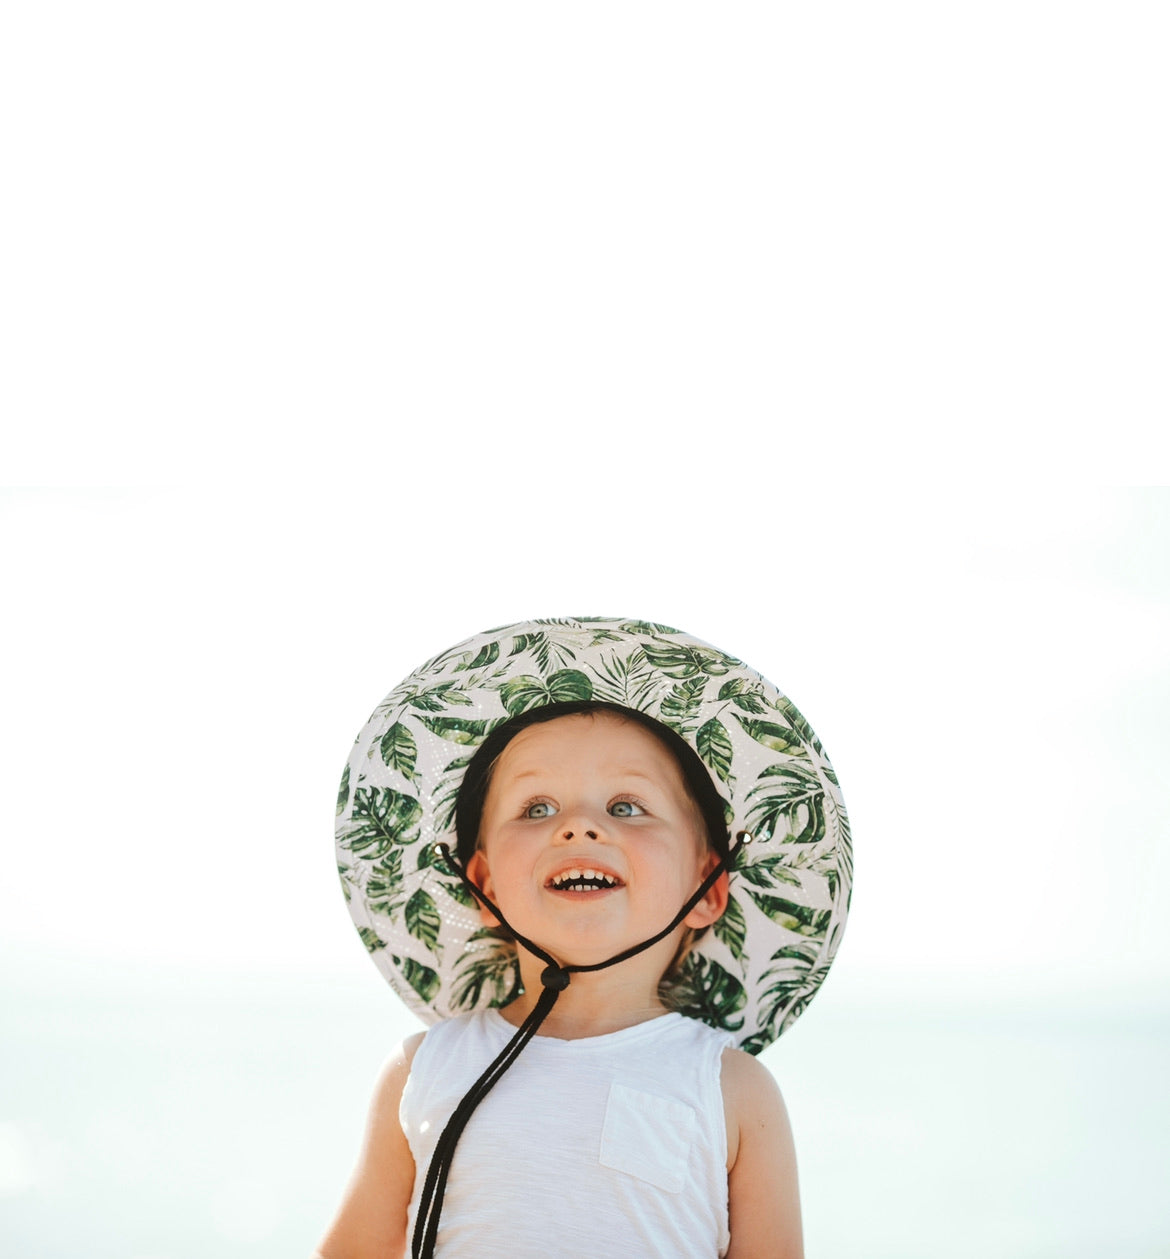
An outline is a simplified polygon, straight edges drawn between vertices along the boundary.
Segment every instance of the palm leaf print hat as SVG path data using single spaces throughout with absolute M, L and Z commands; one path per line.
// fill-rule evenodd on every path
M 429 660 L 389 693 L 360 731 L 344 770 L 337 802 L 336 842 L 341 880 L 352 918 L 375 963 L 407 1006 L 428 1023 L 484 1007 L 505 1005 L 521 991 L 515 945 L 497 929 L 483 927 L 475 900 L 436 845 L 455 842 L 455 809 L 464 771 L 477 747 L 497 725 L 535 708 L 570 701 L 595 701 L 641 711 L 678 733 L 699 754 L 724 802 L 730 832 L 752 837 L 733 862 L 727 910 L 690 951 L 669 995 L 674 1009 L 734 1035 L 740 1048 L 758 1054 L 803 1012 L 820 986 L 840 943 L 848 911 L 852 869 L 849 825 L 836 776 L 813 730 L 787 697 L 741 661 L 676 629 L 639 620 L 574 618 L 524 622 L 479 634 Z

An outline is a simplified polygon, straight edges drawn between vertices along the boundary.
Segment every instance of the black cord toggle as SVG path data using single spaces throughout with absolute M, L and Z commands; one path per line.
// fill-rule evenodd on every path
M 566 969 L 556 965 L 548 965 L 541 974 L 541 982 L 544 988 L 559 993 L 569 986 L 571 975 Z

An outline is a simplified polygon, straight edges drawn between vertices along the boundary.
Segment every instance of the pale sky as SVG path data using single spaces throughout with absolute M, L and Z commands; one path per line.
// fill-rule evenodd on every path
M 0 950 L 11 959 L 102 957 L 117 965 L 168 964 L 350 975 L 364 965 L 333 871 L 332 824 L 336 782 L 353 736 L 385 692 L 427 656 L 485 627 L 533 615 L 625 614 L 673 623 L 744 657 L 787 691 L 814 723 L 838 769 L 854 828 L 857 872 L 853 912 L 838 966 L 874 983 L 1023 982 L 1143 987 L 1170 979 L 1170 947 L 1160 895 L 1169 882 L 1170 490 L 999 493 L 994 507 L 972 493 L 899 498 L 859 492 L 833 510 L 816 495 L 789 496 L 774 536 L 750 518 L 695 532 L 632 500 L 618 479 L 585 495 L 554 486 L 462 522 L 434 509 L 428 488 L 353 503 L 345 495 L 172 489 L 9 491 L 0 501 L 4 588 L 9 594 L 3 716 L 5 878 L 0 881 Z M 470 472 L 452 494 L 470 496 Z
M 857 886 L 841 962 L 889 981 L 969 972 L 1128 983 L 1170 972 L 1160 895 L 1167 882 L 1170 519 L 1166 491 L 1103 488 L 1170 479 L 1167 372 L 1170 215 L 1162 22 L 1154 6 L 678 6 L 282 6 L 22 6 L 0 40 L 0 86 L 8 116 L 0 320 L 3 342 L 0 549 L 4 600 L 2 949 L 331 972 L 359 964 L 331 869 L 334 783 L 354 734 L 385 691 L 428 655 L 486 627 L 533 615 L 617 614 L 670 622 L 746 658 L 807 710 L 839 770 L 856 832 Z
M 275 484 L 362 483 L 391 509 L 425 482 L 431 489 L 428 530 L 467 520 L 473 504 L 451 495 L 451 464 L 463 461 L 484 473 L 476 500 L 558 485 L 583 466 L 644 496 L 652 485 L 703 534 L 760 514 L 788 533 L 784 497 L 813 480 L 843 492 L 845 477 L 946 489 L 970 475 L 1034 487 L 1068 479 L 1118 484 L 1166 481 L 1170 457 L 1165 347 L 1170 336 L 1170 174 L 1156 156 L 1166 149 L 1165 11 L 1158 5 L 839 3 L 827 9 L 748 2 L 722 9 L 657 2 L 566 8 L 537 3 L 277 5 L 268 0 L 213 0 L 197 5 L 19 5 L 0 40 L 0 97 L 12 122 L 0 141 L 9 186 L 0 241 L 6 484 Z

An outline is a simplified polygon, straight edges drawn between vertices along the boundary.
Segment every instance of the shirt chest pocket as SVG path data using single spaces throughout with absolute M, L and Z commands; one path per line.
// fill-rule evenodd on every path
M 603 1127 L 599 1160 L 602 1165 L 630 1175 L 672 1193 L 682 1192 L 697 1125 L 695 1110 L 683 1103 L 614 1083 L 610 1090 Z

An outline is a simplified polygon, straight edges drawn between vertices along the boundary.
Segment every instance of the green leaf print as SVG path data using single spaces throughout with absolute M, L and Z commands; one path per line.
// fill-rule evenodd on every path
M 782 832 L 790 842 L 804 844 L 819 842 L 824 837 L 826 828 L 823 788 L 816 773 L 798 764 L 793 763 L 768 767 L 761 775 L 761 781 L 747 795 L 746 800 L 757 796 L 748 816 L 748 828 L 765 839 Z
M 802 745 L 799 738 L 792 730 L 771 722 L 742 717 L 736 712 L 735 718 L 749 736 L 771 750 L 794 756 L 807 756 L 807 752 Z
M 343 812 L 348 801 L 349 796 L 350 768 L 347 763 L 343 772 L 338 792 L 336 808 L 336 816 L 340 816 Z
M 457 706 L 469 706 L 472 702 L 462 689 L 461 680 L 449 680 L 424 690 L 409 692 L 403 702 L 412 707 L 427 712 L 440 712 L 447 708 Z
M 788 794 L 796 795 L 823 791 L 817 771 L 808 763 L 786 762 L 767 766 L 759 775 L 760 779 L 779 779 L 786 788 Z M 763 790 L 769 785 L 761 781 L 753 791 Z
M 833 818 L 833 828 L 837 835 L 836 854 L 837 866 L 844 881 L 851 887 L 853 878 L 853 864 L 851 834 L 851 826 L 847 815 L 839 803 L 831 795 L 826 797 L 827 813 Z
M 435 970 L 408 957 L 403 958 L 392 954 L 393 961 L 408 984 L 426 1004 L 430 1004 L 438 992 L 440 985 L 440 976 Z
M 455 666 L 455 672 L 468 671 L 492 664 L 498 659 L 500 645 L 498 641 L 494 641 L 487 644 L 478 651 L 473 658 L 469 654 Z
M 434 812 L 436 833 L 447 833 L 453 829 L 459 794 L 460 780 L 456 779 L 442 794 L 437 793 L 434 802 Z
M 380 741 L 379 748 L 384 764 L 390 769 L 400 771 L 408 780 L 414 780 L 417 757 L 417 746 L 415 740 L 408 727 L 397 721 L 386 732 Z
M 404 920 L 409 933 L 424 943 L 430 952 L 439 954 L 438 942 L 441 925 L 441 918 L 432 898 L 424 889 L 420 888 L 407 901 L 404 912 Z
M 795 886 L 801 886 L 800 877 L 786 866 L 786 854 L 778 853 L 767 856 L 755 861 L 738 863 L 735 868 L 735 874 L 756 887 L 769 888 L 780 882 Z
M 677 729 L 686 727 L 689 721 L 694 719 L 701 704 L 707 679 L 702 675 L 674 685 L 669 693 L 663 698 L 659 715 L 663 722 Z
M 748 1041 L 742 1048 L 755 1054 L 772 1042 L 784 1027 L 790 1025 L 803 1011 L 811 1001 L 823 980 L 829 963 L 817 959 L 822 956 L 818 943 L 789 945 L 772 954 L 772 961 L 780 964 L 770 967 L 761 977 L 761 983 L 772 980 L 761 992 L 758 1003 L 761 1031 L 753 1039 L 763 1042 L 756 1048 Z
M 554 657 L 562 668 L 576 660 L 576 653 L 566 644 L 552 637 L 546 631 L 538 631 L 529 635 L 531 651 L 541 672 L 547 674 L 552 666 Z M 536 621 L 540 624 L 575 626 L 576 622 L 564 621 Z
M 470 909 L 476 909 L 478 904 L 462 882 L 443 880 L 438 883 L 450 897 L 464 907 Z
M 830 910 L 822 910 L 799 904 L 778 896 L 770 896 L 748 888 L 748 894 L 762 912 L 778 925 L 794 933 L 810 937 L 822 936 L 828 928 L 832 915 Z
M 439 737 L 454 743 L 467 746 L 478 746 L 499 721 L 493 720 L 474 720 L 457 718 L 420 716 L 419 720 L 423 726 Z
M 824 754 L 820 742 L 805 717 L 786 696 L 781 695 L 777 699 L 775 706 L 785 717 L 792 730 L 799 736 L 806 748 L 812 748 L 820 758 L 824 760 Z
M 510 716 L 515 716 L 528 710 L 553 703 L 590 700 L 592 696 L 592 684 L 585 674 L 577 670 L 565 669 L 551 674 L 546 680 L 530 675 L 523 675 L 501 685 L 499 689 L 502 702 Z
M 496 928 L 482 928 L 469 937 L 466 950 L 458 965 L 452 991 L 452 1008 L 471 1010 L 482 1006 L 486 995 L 488 1004 L 497 1007 L 508 1004 L 520 991 L 520 978 L 515 946 L 502 938 Z
M 788 829 L 787 842 L 809 844 L 821 842 L 826 831 L 823 793 L 818 793 L 806 799 L 795 801 L 781 797 L 767 797 L 756 802 L 749 816 L 749 827 L 776 835 L 783 820 Z
M 513 656 L 529 650 L 535 646 L 538 639 L 544 635 L 536 633 L 522 633 L 513 636 L 512 645 L 509 656 Z
M 771 955 L 770 962 L 783 964 L 769 967 L 761 976 L 761 982 L 772 976 L 783 973 L 789 977 L 802 977 L 816 962 L 820 949 L 817 943 L 803 941 L 784 946 Z
M 729 672 L 728 658 L 716 650 L 703 647 L 679 644 L 658 644 L 644 643 L 643 649 L 648 660 L 672 679 L 684 680 L 702 674 L 710 676 L 720 676 Z
M 571 669 L 564 669 L 550 675 L 547 680 L 549 702 L 589 701 L 592 697 L 592 684 L 589 678 L 579 670 Z
M 365 900 L 371 912 L 394 918 L 401 903 L 399 898 L 402 887 L 402 850 L 394 847 L 382 859 L 370 868 L 365 890 Z
M 689 1017 L 696 1018 L 716 1028 L 734 1032 L 743 1027 L 743 1018 L 734 1017 L 746 1004 L 746 994 L 742 983 L 712 959 L 692 952 L 684 962 L 682 975 L 670 985 L 666 995 L 672 1008 Z
M 766 702 L 762 692 L 762 685 L 753 683 L 743 678 L 734 678 L 723 684 L 718 693 L 718 700 L 729 700 L 742 710 L 757 715 L 766 711 Z
M 417 858 L 416 869 L 420 871 L 427 869 L 434 868 L 445 873 L 449 873 L 446 861 L 441 853 L 437 851 L 435 843 L 428 843 L 419 846 Z
M 462 772 L 470 762 L 473 756 L 469 755 L 452 760 L 443 770 L 443 776 L 434 790 L 434 819 L 435 833 L 441 836 L 453 828 L 460 785 L 463 777 Z M 454 778 L 450 777 L 453 773 L 458 775 Z
M 646 663 L 644 654 L 640 648 L 626 656 L 616 653 L 609 657 L 602 657 L 594 670 L 597 680 L 594 689 L 594 699 L 640 710 L 645 710 L 647 698 L 658 688 L 658 679 L 653 668 Z
M 522 675 L 499 687 L 502 703 L 512 717 L 530 709 L 543 706 L 548 703 L 546 688 L 542 680 L 532 675 Z
M 422 809 L 418 799 L 389 788 L 357 787 L 349 823 L 338 835 L 339 846 L 369 859 L 383 857 L 392 846 L 411 843 L 417 838 L 418 824 L 422 815 Z
M 702 760 L 725 782 L 730 781 L 733 746 L 727 730 L 718 718 L 713 718 L 699 728 L 696 737 L 697 749 Z
M 678 635 L 681 631 L 665 625 L 644 621 L 633 620 L 620 623 L 619 628 L 624 632 L 635 635 Z
M 360 927 L 358 930 L 361 939 L 368 952 L 373 953 L 381 949 L 386 947 L 385 942 L 371 929 L 367 927 Z
M 723 943 L 737 960 L 742 962 L 744 958 L 744 948 L 747 930 L 743 910 L 734 897 L 730 897 L 724 913 L 713 925 L 712 929 L 715 937 Z

